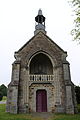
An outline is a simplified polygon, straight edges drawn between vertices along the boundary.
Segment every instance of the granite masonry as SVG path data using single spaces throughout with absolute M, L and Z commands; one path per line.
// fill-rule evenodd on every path
M 61 48 L 52 40 L 46 35 L 45 26 L 45 18 L 42 14 L 42 12 L 43 11 L 39 10 L 38 14 L 35 18 L 36 23 L 34 35 L 28 42 L 14 54 L 15 60 L 13 64 L 12 65 L 12 76 L 10 84 L 8 86 L 7 101 L 6 110 L 7 112 L 16 114 L 19 113 L 41 112 L 63 113 L 66 113 L 73 114 L 77 112 L 76 101 L 74 89 L 74 85 L 71 80 L 70 71 L 70 65 L 68 61 L 66 60 L 67 54 L 67 52 L 66 52 Z

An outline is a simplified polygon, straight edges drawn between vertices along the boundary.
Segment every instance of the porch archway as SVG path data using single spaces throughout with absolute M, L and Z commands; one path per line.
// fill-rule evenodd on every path
M 29 66 L 30 70 L 30 74 L 53 74 L 53 66 L 50 59 L 49 60 L 48 56 L 42 53 L 38 53 L 40 54 L 35 55 L 32 59 L 30 63 L 30 68 Z

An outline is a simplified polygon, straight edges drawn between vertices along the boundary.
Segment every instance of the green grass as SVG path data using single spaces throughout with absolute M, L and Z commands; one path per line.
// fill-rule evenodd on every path
M 53 118 L 49 120 L 80 120 L 80 114 L 70 115 L 62 114 L 59 114 L 55 115 L 52 117 Z
M 33 117 L 29 114 L 15 114 L 17 115 L 8 113 L 5 112 L 5 105 L 4 104 L 0 104 L 0 120 L 44 120 L 44 119 L 37 117 Z M 47 120 L 80 120 L 80 114 L 71 115 L 61 114 L 53 114 L 53 116 Z
M 0 120 L 31 120 L 30 116 L 25 114 L 16 114 L 18 115 L 10 114 L 5 112 L 5 106 L 6 105 L 2 104 L 0 106 Z

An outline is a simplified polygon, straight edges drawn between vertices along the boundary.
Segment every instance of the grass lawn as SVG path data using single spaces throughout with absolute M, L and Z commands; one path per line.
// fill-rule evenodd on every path
M 60 114 L 56 114 L 58 115 L 54 115 L 52 119 L 49 120 L 80 120 L 80 114 L 73 115 L 69 115 L 63 114 L 64 115 Z
M 5 105 L 4 104 L 0 104 L 0 120 L 44 120 L 44 119 L 37 117 L 33 117 L 29 114 L 15 114 L 17 115 L 6 113 L 5 110 Z M 50 117 L 52 118 L 47 119 L 50 120 L 80 120 L 80 114 L 71 115 L 61 114 L 52 114 L 54 115 Z
M 4 104 L 0 104 L 0 120 L 42 120 L 44 119 L 36 118 L 32 118 L 30 114 L 14 114 L 6 113 L 5 110 L 6 105 Z

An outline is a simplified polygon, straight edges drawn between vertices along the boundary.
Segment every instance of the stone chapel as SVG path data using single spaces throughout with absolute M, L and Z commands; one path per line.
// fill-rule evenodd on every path
M 39 9 L 38 14 L 35 18 L 36 23 L 35 27 L 34 36 L 25 44 L 14 54 L 15 60 L 12 65 L 12 75 L 10 84 L 8 86 L 7 100 L 6 109 L 7 112 L 16 114 L 19 113 L 41 112 L 63 113 L 67 113 L 72 114 L 76 113 L 77 110 L 76 105 L 76 101 L 74 89 L 74 85 L 71 80 L 70 71 L 70 65 L 68 61 L 66 60 L 67 54 L 68 53 L 61 48 L 52 40 L 46 35 L 45 26 L 45 18 L 43 15 L 41 9 L 40 11 Z

